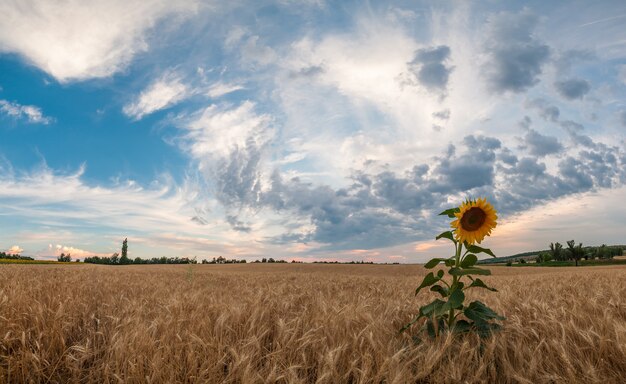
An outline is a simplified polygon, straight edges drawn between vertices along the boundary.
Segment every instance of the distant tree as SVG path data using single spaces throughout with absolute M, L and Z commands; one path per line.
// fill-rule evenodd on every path
M 550 253 L 553 259 L 557 261 L 561 261 L 565 259 L 564 258 L 563 245 L 558 242 L 554 243 L 550 243 Z
M 544 263 L 548 262 L 552 260 L 552 255 L 548 252 L 540 252 L 536 260 L 537 263 Z
M 119 264 L 119 255 L 118 253 L 115 253 L 109 258 L 110 264 Z
M 62 262 L 70 262 L 72 261 L 71 256 L 69 253 L 66 255 L 63 253 L 62 252 L 60 256 L 58 256 L 57 261 Z
M 121 255 L 119 259 L 119 264 L 123 265 L 130 264 L 131 262 L 128 257 L 128 240 L 126 237 L 122 244 Z
M 267 263 L 267 259 L 266 258 L 262 258 L 261 262 L 263 263 Z
M 584 256 L 585 252 L 582 248 L 582 243 L 579 243 L 576 247 L 574 239 L 569 241 L 567 241 L 568 249 L 569 254 L 571 259 L 575 260 L 575 265 L 578 266 L 580 259 Z

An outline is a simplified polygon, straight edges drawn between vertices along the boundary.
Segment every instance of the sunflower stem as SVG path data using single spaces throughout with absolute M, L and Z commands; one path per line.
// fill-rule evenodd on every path
M 460 242 L 456 243 L 455 267 L 458 268 L 460 267 L 460 264 L 462 248 L 463 243 L 459 241 Z M 455 313 L 454 315 L 455 309 L 451 308 L 448 314 L 448 329 L 451 331 L 454 326 L 455 320 Z M 450 292 L 450 296 L 454 290 L 457 289 L 457 285 L 459 278 L 458 276 L 453 276 L 453 280 L 451 286 Z

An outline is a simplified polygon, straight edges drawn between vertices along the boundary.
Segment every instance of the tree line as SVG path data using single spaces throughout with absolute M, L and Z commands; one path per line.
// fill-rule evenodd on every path
M 18 254 L 11 254 L 4 252 L 0 252 L 0 259 L 22 260 L 34 260 L 34 258 L 26 256 L 22 256 Z
M 600 259 L 611 259 L 616 256 L 623 256 L 623 246 L 607 246 L 605 243 L 598 247 L 589 246 L 583 247 L 582 243 L 577 244 L 573 239 L 566 242 L 568 248 L 564 248 L 563 244 L 558 242 L 554 243 L 550 243 L 548 251 L 541 252 L 536 259 L 536 263 L 543 263 L 551 261 L 569 261 L 574 260 L 577 267 L 581 259 L 587 260 Z

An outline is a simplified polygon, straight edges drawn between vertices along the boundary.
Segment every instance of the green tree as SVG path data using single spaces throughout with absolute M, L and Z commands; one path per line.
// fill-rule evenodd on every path
M 129 260 L 128 255 L 128 242 L 127 237 L 123 242 L 122 247 L 122 251 L 121 256 L 119 260 L 119 264 L 130 264 L 131 261 Z
M 558 242 L 554 243 L 550 243 L 550 253 L 552 257 L 552 259 L 558 261 L 562 261 L 564 258 L 564 252 L 562 251 L 563 245 Z
M 582 243 L 579 243 L 576 247 L 574 239 L 569 241 L 567 241 L 568 249 L 570 256 L 570 258 L 575 260 L 575 265 L 578 266 L 579 261 L 584 255 L 584 251 L 582 248 Z

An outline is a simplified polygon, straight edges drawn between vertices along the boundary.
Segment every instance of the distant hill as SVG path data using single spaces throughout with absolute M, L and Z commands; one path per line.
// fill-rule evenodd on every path
M 520 253 L 508 256 L 492 258 L 484 259 L 478 261 L 477 264 L 488 264 L 505 263 L 509 261 L 515 261 L 519 259 L 523 259 L 527 261 L 534 260 L 540 253 L 545 252 L 549 253 L 550 252 L 549 248 L 544 250 L 532 251 Z M 610 245 L 609 248 L 621 248 L 626 251 L 626 245 Z M 583 248 L 586 250 L 598 248 L 598 246 L 587 246 Z
M 549 252 L 549 250 L 540 250 L 538 251 L 532 251 L 520 253 L 508 256 L 492 258 L 485 259 L 479 260 L 477 264 L 486 264 L 505 263 L 509 261 L 514 261 L 519 259 L 532 260 L 537 257 L 540 253 L 545 252 Z

